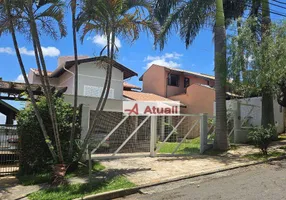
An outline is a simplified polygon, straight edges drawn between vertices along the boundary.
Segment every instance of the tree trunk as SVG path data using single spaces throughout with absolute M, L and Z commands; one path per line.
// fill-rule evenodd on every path
M 26 84 L 28 93 L 31 100 L 32 105 L 34 109 L 35 114 L 38 121 L 47 145 L 48 145 L 49 150 L 55 162 L 57 161 L 57 156 L 55 152 L 54 148 L 51 142 L 47 133 L 46 129 L 39 111 L 33 94 L 27 75 L 25 71 L 25 69 L 21 56 L 19 49 L 15 31 L 13 23 L 13 21 L 11 18 L 11 13 L 9 5 L 10 5 L 9 1 L 5 0 L 5 5 L 8 18 L 10 26 L 11 36 L 12 34 L 13 43 L 17 57 L 20 67 L 22 74 L 24 78 L 25 84 Z
M 79 161 L 82 157 L 88 145 L 89 140 L 96 127 L 96 124 L 99 123 L 100 118 L 98 117 L 103 110 L 108 97 L 109 91 L 110 86 L 111 82 L 112 65 L 109 65 L 107 69 L 105 81 L 101 95 L 97 106 L 95 112 L 94 118 L 90 126 L 86 136 L 81 147 L 77 161 Z M 108 58 L 109 60 L 111 56 L 110 55 L 112 54 L 110 48 L 110 42 L 112 45 L 112 41 L 110 41 L 110 31 L 106 30 L 107 40 L 107 52 Z M 112 60 L 111 63 L 113 63 Z
M 71 4 L 72 16 L 72 22 L 73 40 L 74 52 L 75 66 L 74 85 L 74 100 L 73 115 L 72 128 L 70 138 L 70 142 L 68 156 L 68 160 L 71 161 L 72 161 L 73 152 L 75 136 L 76 124 L 77 109 L 78 101 L 78 58 L 77 45 L 76 26 L 76 4 L 77 4 L 76 0 L 72 0 Z
M 46 96 L 49 109 L 51 117 L 52 124 L 54 132 L 55 141 L 57 150 L 59 164 L 63 164 L 64 162 L 59 135 L 58 125 L 57 122 L 56 113 L 51 90 L 49 80 L 46 66 L 43 54 L 39 37 L 35 20 L 33 16 L 31 14 L 31 22 L 32 26 L 31 27 L 31 32 L 32 30 L 34 36 L 33 40 L 36 42 L 36 46 L 39 54 L 40 61 L 41 63 L 44 76 L 43 76 L 47 90 L 47 96 Z
M 225 23 L 223 9 L 223 0 L 216 0 L 216 13 L 215 36 L 215 84 L 216 98 L 215 96 L 216 104 L 216 125 L 214 147 L 216 149 L 222 150 L 226 150 L 229 148 L 227 130 L 226 104 L 226 78 L 227 74 L 226 57 L 226 38 Z
M 271 88 L 265 87 L 266 88 L 262 88 L 262 110 L 261 108 L 262 114 L 261 125 L 264 127 L 273 126 L 275 125 L 274 121 L 274 117 L 273 98 L 273 93 Z M 270 15 L 269 0 L 263 0 L 262 3 L 262 44 L 263 42 L 263 37 L 269 34 L 269 30 L 271 22 Z M 266 69 L 268 67 L 267 64 L 267 60 L 263 58 L 263 63 L 262 70 Z M 263 44 L 263 48 L 266 52 L 267 50 L 267 46 Z M 277 135 L 273 138 L 277 139 Z

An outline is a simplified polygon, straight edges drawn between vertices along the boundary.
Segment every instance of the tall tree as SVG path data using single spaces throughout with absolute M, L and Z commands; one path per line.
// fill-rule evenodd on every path
M 150 15 L 152 14 L 152 8 L 149 1 L 143 0 L 139 0 L 135 1 L 131 0 L 96 0 L 92 1 L 86 0 L 82 4 L 80 13 L 77 20 L 78 28 L 82 27 L 83 32 L 81 37 L 82 41 L 87 34 L 93 32 L 106 36 L 106 45 L 101 52 L 101 55 L 106 49 L 107 53 L 107 58 L 103 57 L 102 60 L 109 63 L 106 69 L 106 74 L 104 86 L 95 111 L 95 115 L 81 148 L 78 159 L 81 158 L 88 145 L 91 135 L 94 131 L 96 126 L 99 122 L 99 117 L 105 106 L 108 96 L 111 84 L 114 57 L 115 53 L 119 50 L 115 43 L 116 37 L 123 37 L 127 39 L 131 42 L 133 42 L 139 38 L 140 32 L 144 31 L 151 32 L 156 38 L 157 28 L 157 24 L 144 14 L 147 10 Z
M 226 105 L 226 79 L 227 75 L 226 56 L 226 40 L 225 19 L 223 9 L 223 0 L 216 0 L 216 19 L 214 31 L 215 37 L 214 35 L 215 45 L 215 88 L 216 94 L 215 98 L 216 102 L 216 121 L 214 147 L 215 149 L 226 150 L 228 149 L 228 139 L 227 128 Z
M 56 172 L 63 169 L 64 160 L 62 152 L 61 145 L 59 137 L 59 133 L 55 110 L 53 92 L 49 80 L 47 69 L 41 44 L 39 34 L 40 36 L 39 30 L 43 33 L 50 36 L 54 39 L 58 39 L 59 35 L 62 37 L 66 35 L 66 31 L 65 26 L 63 22 L 64 14 L 63 16 L 64 7 L 64 3 L 60 0 L 53 0 L 39 1 L 29 0 L 25 1 L 16 0 L 12 1 L 6 1 L 11 4 L 10 10 L 12 14 L 12 19 L 20 33 L 25 34 L 32 42 L 34 48 L 35 58 L 39 73 L 42 87 L 44 94 L 47 99 L 53 129 L 55 145 L 56 146 L 55 153 L 53 151 L 53 155 L 55 159 L 55 165 L 54 169 L 55 174 L 60 174 Z M 55 179 L 59 179 L 59 184 L 63 178 L 59 176 L 55 176 Z M 47 143 L 51 143 L 51 139 L 45 137 Z M 18 50 L 16 46 L 15 46 L 16 53 Z M 55 25 L 56 23 L 58 26 L 58 30 Z M 58 34 L 59 29 L 60 34 Z
M 216 127 L 215 148 L 225 150 L 228 148 L 227 130 L 226 123 L 226 104 L 225 100 L 227 67 L 226 64 L 226 39 L 225 26 L 231 23 L 232 20 L 237 18 L 242 15 L 245 9 L 247 0 L 190 0 L 187 1 L 171 0 L 162 1 L 158 0 L 154 3 L 155 15 L 162 25 L 160 34 L 157 42 L 162 50 L 163 49 L 169 34 L 175 29 L 179 29 L 180 36 L 184 41 L 187 48 L 191 45 L 201 29 L 207 26 L 214 27 L 215 49 L 215 72 L 216 82 L 215 86 L 216 92 Z
M 273 99 L 273 94 L 271 88 L 267 87 L 267 85 L 263 88 L 262 93 L 262 118 L 261 125 L 265 127 L 269 125 L 275 126 L 274 120 L 274 116 Z M 269 1 L 270 0 L 261 0 L 262 8 L 262 31 L 261 29 L 262 36 L 262 45 L 264 50 L 264 51 L 268 51 L 268 47 L 265 43 L 264 45 L 264 37 L 267 37 L 270 33 L 269 29 L 271 24 L 270 14 Z M 267 64 L 267 60 L 263 59 L 263 62 L 261 68 L 268 68 Z
M 71 0 L 70 4 L 72 13 L 72 25 L 73 39 L 74 55 L 75 65 L 74 84 L 74 102 L 72 128 L 70 138 L 70 144 L 69 149 L 68 158 L 71 162 L 72 159 L 74 146 L 75 133 L 76 127 L 76 116 L 78 104 L 78 60 L 77 41 L 76 20 L 76 16 L 77 0 Z
M 20 4 L 22 2 L 19 2 L 6 0 L 1 2 L 0 7 L 1 22 L 0 35 L 1 35 L 6 32 L 7 32 L 11 33 L 14 47 L 22 74 L 24 78 L 25 83 L 27 87 L 28 94 L 31 100 L 31 102 L 33 106 L 35 114 L 39 122 L 40 127 L 42 131 L 45 141 L 48 146 L 52 156 L 55 162 L 59 161 L 58 160 L 57 155 L 53 145 L 52 144 L 47 132 L 46 128 L 44 124 L 37 105 L 36 102 L 31 86 L 28 79 L 19 49 L 18 43 L 16 35 L 16 29 L 21 30 L 22 30 L 22 26 L 19 22 L 19 13 L 12 8 Z

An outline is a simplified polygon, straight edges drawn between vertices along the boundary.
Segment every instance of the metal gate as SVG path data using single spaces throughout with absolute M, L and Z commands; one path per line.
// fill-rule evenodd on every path
M 207 133 L 208 128 L 207 121 L 207 115 L 193 114 L 195 115 L 189 114 L 177 116 L 124 116 L 121 114 L 109 113 L 105 113 L 94 132 L 89 147 L 92 159 L 102 159 L 120 157 L 145 156 L 168 155 L 185 155 L 202 153 L 201 145 L 206 145 L 205 139 L 203 142 L 201 135 L 202 130 Z M 201 123 L 203 119 L 206 123 Z
M 19 165 L 19 140 L 17 131 L 17 127 L 12 125 L 0 125 L 0 176 L 10 175 L 14 175 L 18 171 Z

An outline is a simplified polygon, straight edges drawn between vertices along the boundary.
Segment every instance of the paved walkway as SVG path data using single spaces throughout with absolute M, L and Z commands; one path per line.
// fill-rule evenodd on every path
M 13 176 L 9 177 L 0 177 L 0 199 L 3 200 L 10 200 L 21 199 L 25 199 L 24 196 L 33 192 L 37 191 L 43 187 L 45 186 L 43 185 L 39 186 L 41 185 L 25 186 L 19 185 L 18 180 Z
M 245 155 L 259 152 L 258 149 L 248 145 L 240 145 L 237 149 L 233 150 L 229 150 L 228 152 L 218 156 L 201 155 L 180 157 L 157 157 L 153 158 L 149 157 L 131 158 L 123 158 L 111 160 L 101 160 L 100 162 L 105 166 L 107 171 L 118 174 L 124 174 L 129 180 L 137 185 L 142 185 L 164 181 L 175 178 L 178 178 L 190 175 L 195 175 L 203 173 L 215 171 L 221 169 L 236 167 L 257 162 L 244 157 Z M 270 150 L 273 150 L 285 152 L 286 151 L 278 148 L 286 145 L 286 140 L 284 141 L 274 142 Z

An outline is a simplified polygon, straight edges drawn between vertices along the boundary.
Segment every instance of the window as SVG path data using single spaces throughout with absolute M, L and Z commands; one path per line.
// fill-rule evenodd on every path
M 190 79 L 186 77 L 185 79 L 184 77 L 184 88 L 185 88 L 189 87 L 190 83 Z
M 179 85 L 179 75 L 171 74 L 169 74 L 168 79 L 168 85 L 170 86 L 174 86 L 178 87 Z
M 208 79 L 207 81 L 207 85 L 210 85 L 210 81 Z
M 100 97 L 103 89 L 102 87 L 98 87 L 94 86 L 84 85 L 84 96 L 93 97 Z M 114 97 L 114 89 L 110 88 L 108 98 L 109 98 L 113 99 Z

